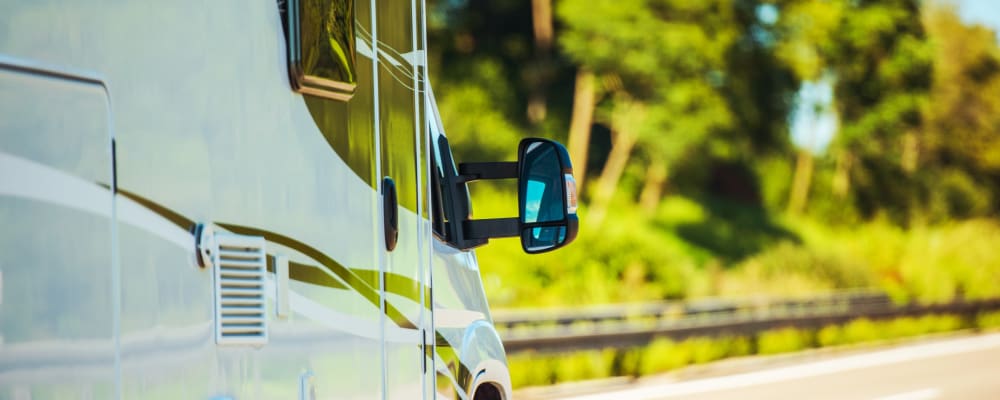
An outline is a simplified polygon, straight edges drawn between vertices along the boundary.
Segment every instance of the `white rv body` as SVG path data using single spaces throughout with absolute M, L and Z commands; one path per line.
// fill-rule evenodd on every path
M 491 320 L 474 253 L 451 246 L 432 228 L 432 170 L 451 171 L 434 164 L 442 131 L 426 77 L 424 1 L 360 0 L 346 5 L 354 22 L 352 83 L 329 92 L 290 83 L 288 17 L 278 9 L 285 1 L 0 1 L 0 399 L 351 399 L 510 398 L 510 380 L 503 348 Z M 398 242 L 387 250 L 384 178 L 394 180 L 398 202 Z

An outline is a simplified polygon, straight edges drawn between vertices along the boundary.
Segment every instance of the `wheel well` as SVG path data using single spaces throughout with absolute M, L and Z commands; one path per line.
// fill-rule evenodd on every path
M 482 383 L 476 390 L 473 397 L 473 400 L 504 400 L 499 389 L 494 385 L 490 383 Z

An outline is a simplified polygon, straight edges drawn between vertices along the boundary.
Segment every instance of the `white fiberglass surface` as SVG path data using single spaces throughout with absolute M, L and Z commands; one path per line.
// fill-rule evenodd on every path
M 102 86 L 71 78 L 16 70 L 8 57 L 0 58 L 0 222 L 0 347 L 0 397 L 58 399 L 64 393 L 89 394 L 94 397 L 114 396 L 116 358 L 113 269 L 113 206 L 111 194 L 101 186 L 111 183 L 110 129 L 108 100 Z

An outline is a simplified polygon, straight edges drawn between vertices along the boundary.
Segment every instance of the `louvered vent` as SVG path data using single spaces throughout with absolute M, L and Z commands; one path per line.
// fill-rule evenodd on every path
M 265 287 L 266 261 L 265 242 L 262 237 L 215 233 L 215 250 L 212 256 L 215 272 L 215 323 L 217 344 L 250 345 L 264 345 L 268 341 Z

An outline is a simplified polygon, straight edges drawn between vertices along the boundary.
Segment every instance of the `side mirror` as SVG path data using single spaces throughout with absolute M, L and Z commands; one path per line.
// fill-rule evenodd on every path
M 554 250 L 571 242 L 576 236 L 578 228 L 576 185 L 568 152 L 560 143 L 545 139 L 530 138 L 520 141 L 518 161 L 519 211 L 519 225 L 522 247 L 526 253 L 539 253 Z
M 453 226 L 456 246 L 463 250 L 486 244 L 490 238 L 505 237 L 520 237 L 523 250 L 532 254 L 550 251 L 564 246 L 575 239 L 578 228 L 576 184 L 572 174 L 572 165 L 566 148 L 554 141 L 538 138 L 527 138 L 520 142 L 517 162 L 488 162 L 464 163 L 459 165 L 457 178 L 449 186 L 453 193 L 459 193 L 466 182 L 493 179 L 518 179 L 519 216 L 512 218 L 484 219 L 478 220 L 466 219 L 459 225 Z

